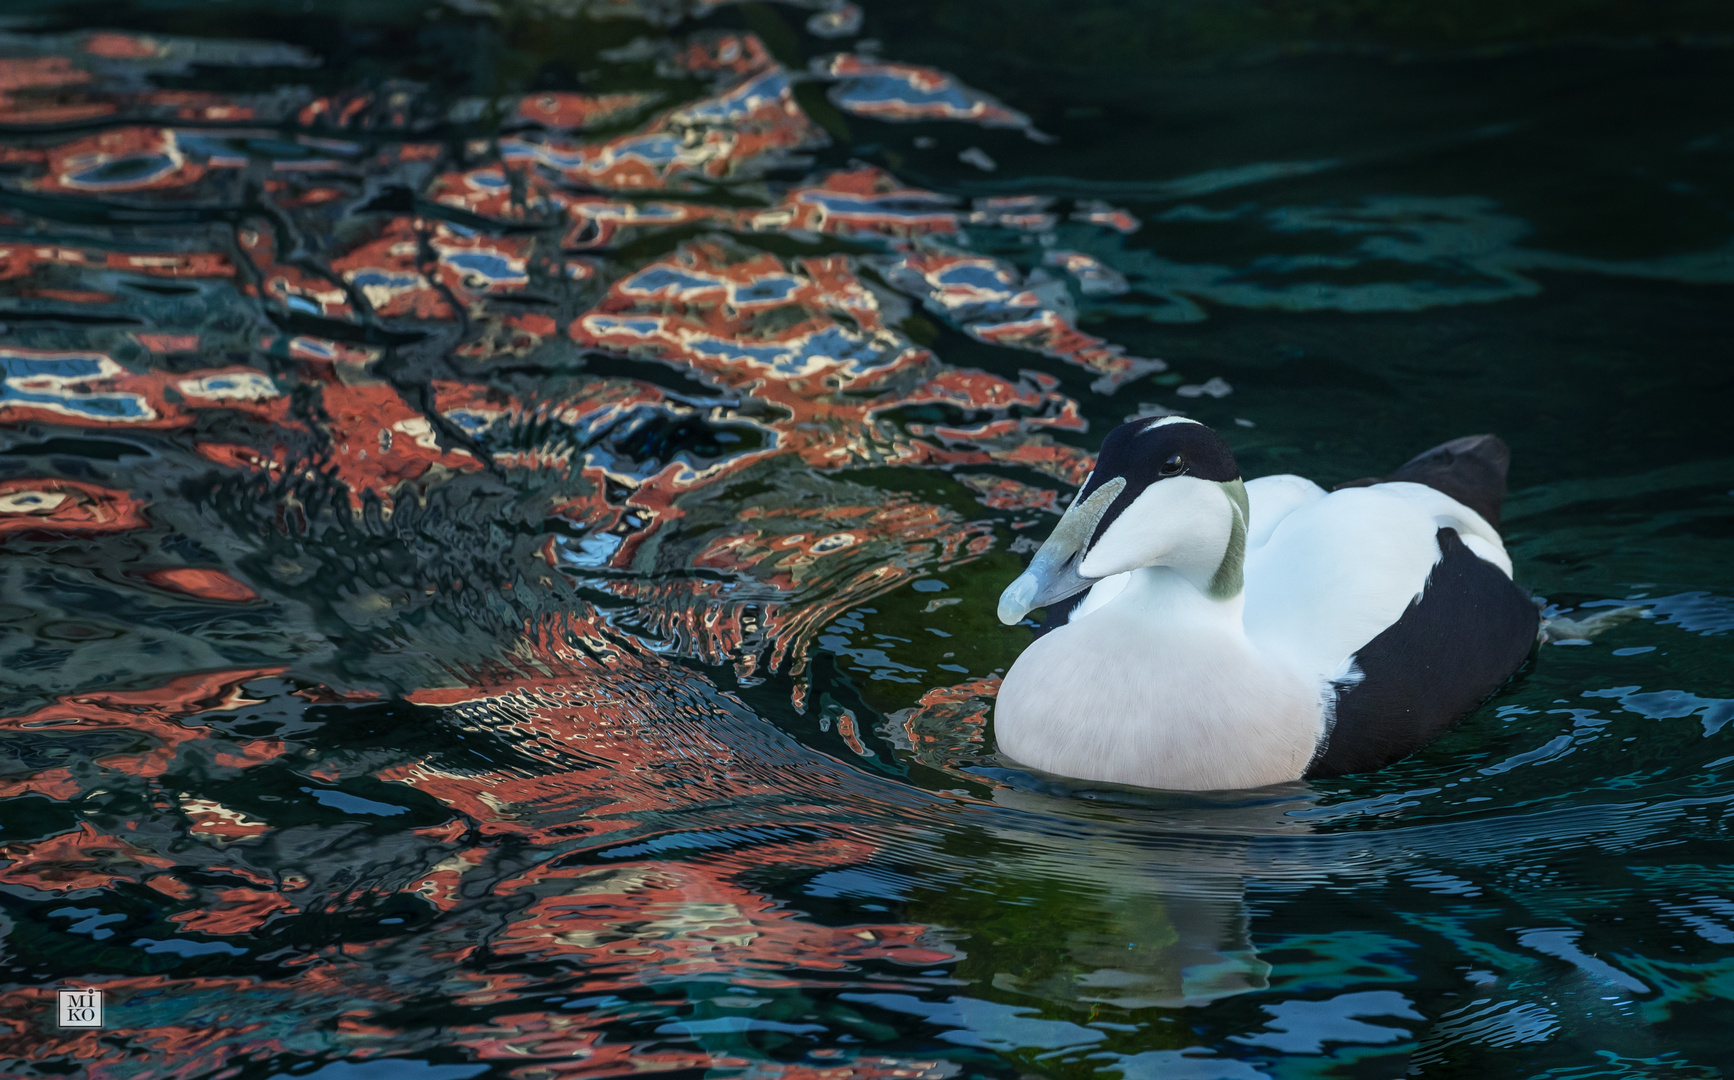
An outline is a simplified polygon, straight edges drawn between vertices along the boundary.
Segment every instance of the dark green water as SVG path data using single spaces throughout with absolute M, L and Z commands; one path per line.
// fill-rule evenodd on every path
M 1715 3 L 877 3 L 833 8 L 647 0 L 10 5 L 0 18 L 0 1075 L 585 1080 L 647 1071 L 756 1080 L 915 1078 L 1711 1077 L 1734 1073 L 1733 652 L 1734 17 Z M 993 756 L 991 694 L 1030 631 L 999 627 L 992 608 L 1119 421 L 1179 409 L 1223 431 L 1248 477 L 1289 470 L 1329 483 L 1382 472 L 1449 436 L 1494 430 L 1513 447 L 1506 545 L 1553 622 L 1527 670 L 1447 738 L 1378 775 L 1196 796 L 1058 784 Z M 103 990 L 103 1029 L 58 1028 L 56 990 Z

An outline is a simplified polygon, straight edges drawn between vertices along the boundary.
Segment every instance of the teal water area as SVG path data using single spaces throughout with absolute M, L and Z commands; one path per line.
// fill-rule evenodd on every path
M 0 24 L 0 1075 L 23 1077 L 586 1080 L 646 1072 L 753 1080 L 921 1078 L 1712 1077 L 1733 1074 L 1734 881 L 1727 830 L 1734 793 L 1734 394 L 1734 20 L 1720 4 L 995 2 L 730 3 L 725 0 L 472 0 L 9 4 Z M 1450 436 L 1497 431 L 1514 452 L 1504 531 L 1519 582 L 1546 608 L 1549 635 L 1517 678 L 1444 739 L 1381 773 L 1242 792 L 1179 794 L 1060 782 L 994 755 L 992 694 L 1032 631 L 997 624 L 994 602 L 1053 524 L 1116 423 L 1172 411 L 1214 425 L 1250 476 L 1293 470 L 1326 484 L 1381 473 Z M 104 1029 L 59 1029 L 56 989 L 103 990 Z

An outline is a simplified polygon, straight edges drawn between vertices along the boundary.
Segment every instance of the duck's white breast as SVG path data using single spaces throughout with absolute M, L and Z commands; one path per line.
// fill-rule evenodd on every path
M 996 738 L 1001 751 L 1021 764 L 1073 777 L 1157 788 L 1196 790 L 1253 787 L 1294 779 L 1303 773 L 1322 735 L 1324 722 L 1318 686 L 1255 651 L 1239 628 L 1238 608 L 1188 613 L 1188 606 L 1224 607 L 1180 583 L 1197 601 L 1183 600 L 1180 608 L 1153 600 L 1137 580 L 1140 575 L 1164 576 L 1165 570 L 1142 570 L 1112 604 L 1040 638 L 1020 656 L 1003 681 L 995 711 Z

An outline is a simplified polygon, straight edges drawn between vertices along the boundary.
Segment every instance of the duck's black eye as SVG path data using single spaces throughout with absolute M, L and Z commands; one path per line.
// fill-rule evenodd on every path
M 1162 465 L 1160 469 L 1160 475 L 1164 477 L 1171 477 L 1179 474 L 1186 469 L 1186 461 L 1182 455 L 1176 454 L 1169 457 Z

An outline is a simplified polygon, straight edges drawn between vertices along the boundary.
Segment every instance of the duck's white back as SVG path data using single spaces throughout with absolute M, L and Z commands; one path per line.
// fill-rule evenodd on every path
M 1399 619 L 1420 594 L 1441 554 L 1436 536 L 1439 528 L 1454 528 L 1472 552 L 1510 574 L 1510 563 L 1497 533 L 1478 514 L 1431 487 L 1401 482 L 1346 489 L 1268 507 L 1285 510 L 1276 521 L 1260 520 L 1259 488 L 1269 480 L 1293 481 L 1286 477 L 1255 480 L 1246 485 L 1253 501 L 1252 528 L 1264 541 L 1249 549 L 1246 563 L 1244 624 L 1249 638 L 1262 650 L 1285 657 L 1301 671 L 1324 682 L 1353 676 L 1349 668 L 1356 652 Z

